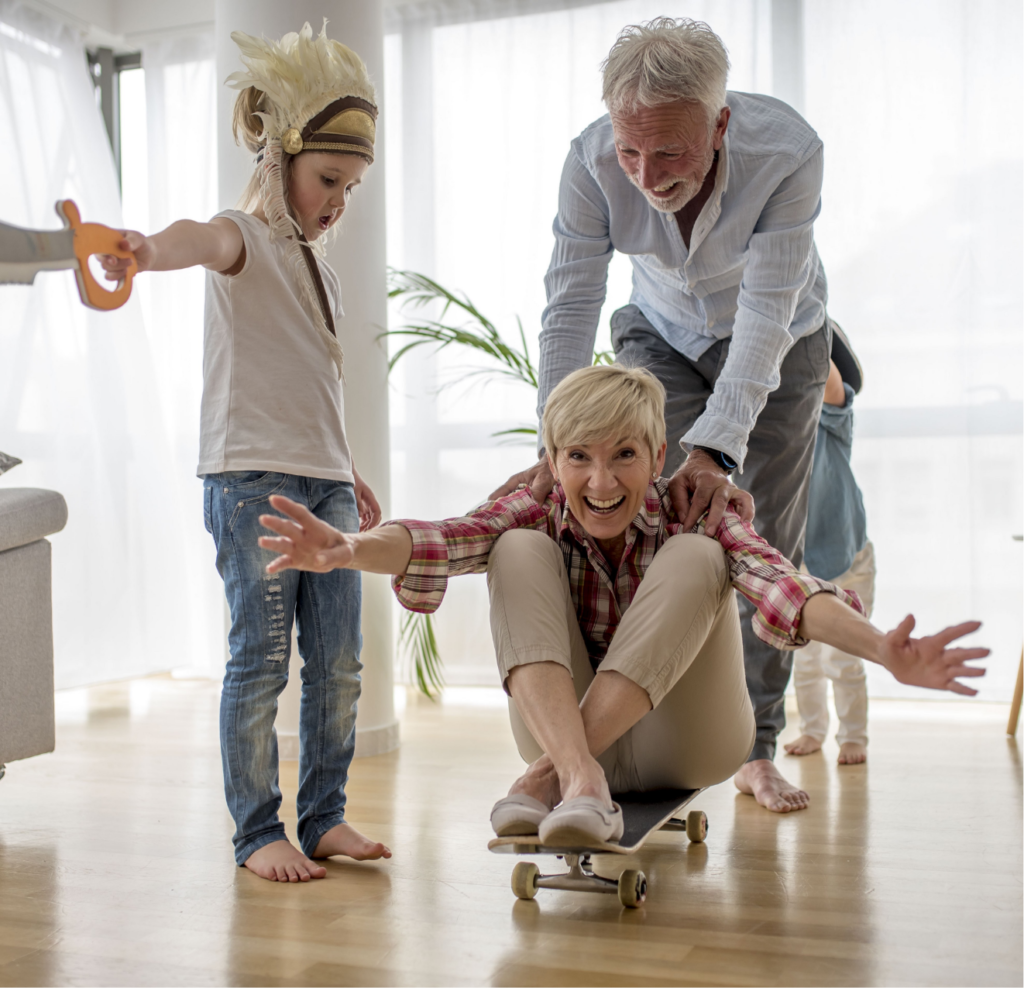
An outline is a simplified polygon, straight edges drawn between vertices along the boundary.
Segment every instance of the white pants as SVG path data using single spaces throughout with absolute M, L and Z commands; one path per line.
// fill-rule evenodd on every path
M 868 705 L 864 667 L 861 659 L 819 642 L 813 642 L 795 653 L 793 676 L 799 712 L 801 733 L 822 742 L 827 735 L 829 720 L 827 705 L 827 681 L 832 680 L 835 705 L 839 721 L 837 740 L 840 744 L 851 742 L 867 745 L 867 711 Z M 868 540 L 855 558 L 849 570 L 830 582 L 859 594 L 869 618 L 872 613 L 876 572 L 873 545 Z

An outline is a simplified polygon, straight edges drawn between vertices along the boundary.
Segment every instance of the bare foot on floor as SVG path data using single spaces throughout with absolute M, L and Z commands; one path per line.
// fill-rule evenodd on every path
M 549 757 L 545 754 L 529 766 L 525 773 L 513 784 L 509 791 L 509 795 L 524 794 L 532 797 L 540 801 L 550 808 L 556 806 L 561 800 L 560 786 L 557 774 Z
M 815 738 L 809 735 L 803 735 L 796 740 L 784 745 L 785 751 L 789 754 L 800 756 L 815 753 L 821 749 L 822 742 Z
M 310 860 L 286 839 L 281 839 L 263 846 L 256 851 L 244 862 L 244 866 L 258 876 L 271 881 L 286 882 L 307 882 L 312 879 L 323 879 L 326 875 L 326 869 Z
M 774 812 L 783 813 L 805 809 L 809 804 L 809 794 L 791 784 L 785 779 L 769 759 L 758 759 L 746 763 L 734 777 L 734 783 L 740 791 L 753 796 L 759 804 Z
M 347 823 L 342 823 L 330 829 L 321 838 L 313 855 L 314 858 L 324 858 L 336 855 L 344 855 L 357 860 L 372 860 L 392 857 L 392 851 L 381 842 L 375 842 L 365 837 Z
M 858 764 L 866 762 L 867 753 L 865 745 L 855 742 L 844 742 L 840 747 L 840 751 L 837 762 L 841 765 L 847 765 Z

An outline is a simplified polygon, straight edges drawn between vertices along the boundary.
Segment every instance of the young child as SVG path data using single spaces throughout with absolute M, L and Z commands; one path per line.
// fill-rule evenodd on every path
M 809 573 L 860 595 L 867 618 L 872 614 L 875 578 L 874 549 L 866 534 L 866 518 L 861 494 L 850 465 L 853 433 L 852 403 L 862 381 L 859 365 L 841 329 L 834 323 L 833 355 L 817 436 L 810 486 L 804 564 Z M 804 755 L 819 751 L 828 731 L 827 684 L 831 679 L 838 720 L 839 764 L 856 764 L 866 761 L 867 693 L 863 660 L 832 647 L 815 642 L 795 653 L 793 675 L 801 726 L 801 738 L 784 746 L 788 754 Z
M 242 204 L 252 211 L 226 210 L 206 224 L 180 220 L 153 237 L 127 231 L 122 246 L 135 254 L 140 271 L 177 269 L 200 264 L 208 268 L 199 475 L 204 477 L 204 521 L 214 540 L 231 614 L 230 651 L 221 700 L 220 729 L 226 796 L 235 825 L 235 860 L 265 879 L 293 882 L 325 877 L 326 870 L 311 859 L 341 854 L 360 859 L 391 857 L 385 845 L 369 840 L 344 822 L 345 784 L 354 749 L 356 706 L 360 691 L 360 576 L 355 572 L 266 574 L 267 555 L 258 548 L 259 518 L 272 494 L 287 494 L 329 524 L 350 533 L 376 526 L 381 514 L 373 493 L 356 472 L 345 436 L 341 350 L 334 323 L 342 314 L 339 281 L 312 246 L 336 225 L 372 160 L 377 111 L 373 88 L 360 57 L 322 32 L 314 39 L 309 24 L 275 42 L 234 33 L 246 69 L 227 80 L 240 91 L 234 110 L 233 132 L 256 157 L 256 169 Z M 278 697 L 287 683 L 292 619 L 297 618 L 302 670 L 297 850 L 288 840 L 277 814 L 281 801 L 274 723 Z M 118 279 L 126 262 L 106 257 L 107 278 Z

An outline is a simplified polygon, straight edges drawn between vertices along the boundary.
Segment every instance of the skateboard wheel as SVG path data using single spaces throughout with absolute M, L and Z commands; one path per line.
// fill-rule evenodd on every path
M 688 813 L 686 823 L 686 830 L 689 841 L 698 843 L 703 842 L 706 838 L 708 830 L 708 822 L 706 814 L 702 811 L 698 810 L 693 810 Z
M 647 881 L 644 872 L 630 869 L 622 872 L 618 881 L 618 896 L 621 904 L 628 908 L 637 908 L 645 901 L 647 892 Z
M 535 897 L 537 890 L 537 879 L 539 875 L 539 869 L 537 865 L 531 862 L 518 862 L 514 867 L 511 878 L 511 886 L 514 893 L 518 898 L 529 900 Z

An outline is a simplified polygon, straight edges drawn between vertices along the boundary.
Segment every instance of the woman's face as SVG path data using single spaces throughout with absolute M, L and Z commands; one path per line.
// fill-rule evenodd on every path
M 294 213 L 308 241 L 314 241 L 338 221 L 345 210 L 355 187 L 359 185 L 368 167 L 367 159 L 357 155 L 322 152 L 305 152 L 298 155 L 291 161 L 288 178 L 289 199 Z
M 571 511 L 586 531 L 598 540 L 614 539 L 623 533 L 639 512 L 651 480 L 661 474 L 667 446 L 663 443 L 654 462 L 646 440 L 636 437 L 590 444 L 571 444 L 559 450 L 551 465 L 553 474 L 561 483 Z

